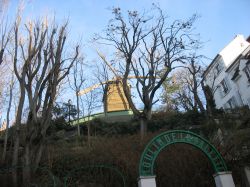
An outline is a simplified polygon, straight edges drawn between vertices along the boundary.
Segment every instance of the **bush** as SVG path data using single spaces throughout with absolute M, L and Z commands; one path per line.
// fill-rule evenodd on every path
M 52 120 L 51 124 L 52 123 L 47 131 L 48 135 L 49 135 L 56 132 L 61 130 L 65 130 L 67 131 L 75 129 L 75 127 L 70 125 L 71 124 L 67 123 L 63 117 L 58 117 L 60 118 L 57 118 L 53 120 Z
M 90 127 L 91 133 L 92 134 L 99 135 L 112 136 L 130 134 L 134 134 L 138 131 L 139 127 L 139 125 L 138 123 L 134 121 L 128 122 L 108 122 L 102 121 L 99 119 L 95 119 L 89 122 L 88 122 Z M 84 134 L 87 134 L 87 123 L 84 124 L 80 126 L 84 129 Z
M 138 172 L 140 156 L 148 141 L 157 134 L 160 132 L 155 133 L 150 133 L 146 136 L 144 141 L 141 144 L 139 135 L 129 135 L 117 137 L 111 137 L 107 138 L 101 137 L 92 137 L 92 147 L 85 145 L 81 147 L 70 144 L 56 144 L 50 147 L 45 158 L 50 158 L 50 162 L 44 159 L 44 163 L 50 163 L 50 167 L 53 173 L 63 181 L 63 179 L 70 171 L 91 165 L 102 165 L 100 164 L 112 165 L 119 169 L 126 179 L 126 187 L 137 187 L 137 178 L 140 176 Z M 213 171 L 211 165 L 206 157 L 199 151 L 190 146 L 182 144 L 176 144 L 178 145 L 173 145 L 162 151 L 156 161 L 157 186 L 162 187 L 168 186 L 177 187 L 185 185 L 187 187 L 214 186 L 213 176 L 212 178 Z M 72 185 L 78 182 L 88 182 L 86 183 L 96 182 L 100 183 L 105 187 L 118 187 L 123 186 L 122 179 L 116 172 L 106 169 L 91 168 L 79 170 L 78 174 L 75 173 L 70 179 Z
M 155 132 L 160 130 L 173 129 L 189 129 L 191 125 L 192 126 L 202 125 L 204 124 L 206 119 L 204 115 L 200 113 L 191 111 L 189 112 L 184 113 L 168 112 L 164 112 L 154 113 L 152 117 L 152 120 L 148 121 L 148 131 L 151 132 Z M 100 135 L 110 136 L 123 135 L 129 135 L 138 133 L 139 129 L 140 129 L 140 125 L 138 120 L 134 119 L 128 122 L 108 122 L 102 121 L 99 119 L 95 119 L 89 122 L 88 122 L 90 126 L 91 132 L 91 134 Z M 83 130 L 84 134 L 87 134 L 87 123 L 85 123 L 80 126 Z

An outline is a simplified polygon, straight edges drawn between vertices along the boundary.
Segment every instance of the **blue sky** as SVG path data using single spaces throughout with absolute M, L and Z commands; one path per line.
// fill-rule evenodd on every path
M 250 8 L 250 0 L 160 0 L 156 1 L 148 0 L 30 0 L 25 3 L 24 15 L 25 19 L 29 19 L 37 17 L 41 17 L 47 15 L 51 16 L 55 15 L 57 21 L 61 22 L 69 18 L 70 22 L 70 33 L 74 40 L 83 37 L 83 42 L 85 46 L 94 33 L 99 33 L 106 27 L 108 20 L 112 17 L 110 9 L 113 7 L 119 7 L 124 10 L 137 10 L 141 11 L 150 9 L 152 3 L 158 3 L 163 10 L 169 15 L 171 19 L 178 19 L 187 18 L 196 13 L 202 17 L 197 21 L 196 28 L 197 28 L 196 32 L 201 34 L 203 41 L 207 41 L 202 52 L 205 55 L 212 58 L 229 42 L 233 39 L 236 34 L 242 34 L 246 37 L 250 35 L 249 23 L 250 17 L 249 6 Z M 18 4 L 18 0 L 12 0 L 10 3 L 10 14 L 14 15 Z
M 112 7 L 120 7 L 123 11 L 132 10 L 136 10 L 141 11 L 148 10 L 152 7 L 152 3 L 157 3 L 172 20 L 177 19 L 184 19 L 189 17 L 196 13 L 201 16 L 196 25 L 196 33 L 200 33 L 202 40 L 206 42 L 203 49 L 199 52 L 204 55 L 210 58 L 214 58 L 219 51 L 223 49 L 235 36 L 237 34 L 242 34 L 246 37 L 250 35 L 250 25 L 249 27 L 250 14 L 249 10 L 250 4 L 250 0 L 160 0 L 156 1 L 148 0 L 26 0 L 23 15 L 23 19 L 24 21 L 45 16 L 51 17 L 55 16 L 57 22 L 62 22 L 69 19 L 70 23 L 70 41 L 76 41 L 81 38 L 84 45 L 83 51 L 88 61 L 92 61 L 99 58 L 90 46 L 88 42 L 95 33 L 101 33 L 104 29 L 108 22 L 112 17 L 111 11 Z M 10 0 L 8 16 L 13 18 L 16 12 L 19 2 L 18 0 Z M 63 101 L 67 101 L 69 99 L 64 97 Z M 66 94 L 71 96 L 68 98 L 72 98 L 72 94 Z

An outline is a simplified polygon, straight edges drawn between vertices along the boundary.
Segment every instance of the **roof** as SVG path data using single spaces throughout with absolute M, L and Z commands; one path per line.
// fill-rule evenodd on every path
M 226 70 L 225 72 L 231 71 L 230 70 L 238 61 L 238 60 L 242 58 L 244 56 L 242 54 L 238 55 L 238 56 L 230 65 Z
M 241 44 L 239 45 L 242 45 L 244 41 L 245 45 L 247 43 L 246 40 L 242 34 L 237 34 L 234 38 L 234 39 L 229 42 L 219 53 L 220 55 L 224 57 L 225 55 L 226 54 L 230 52 L 232 52 L 230 51 L 236 47 L 235 44 L 237 45 Z
M 241 53 L 243 54 L 238 55 L 238 56 L 230 65 L 226 70 L 226 72 L 230 71 L 231 68 L 241 59 L 245 57 L 249 58 L 250 46 L 249 46 Z
M 250 41 L 250 36 L 245 40 L 243 35 L 236 35 L 236 37 L 220 51 L 215 57 L 209 65 L 204 72 L 202 76 L 203 76 L 203 79 L 209 71 L 213 65 L 218 59 L 218 58 L 222 57 L 223 58 L 226 56 L 224 55 L 231 52 L 234 47 L 237 43 L 245 41 L 245 43 L 247 43 Z M 249 45 L 250 44 L 246 44 L 248 45 L 248 47 L 245 48 L 243 52 L 238 51 L 241 53 L 239 55 L 235 57 L 235 60 L 231 63 L 230 64 L 226 71 L 228 71 L 237 61 L 240 57 L 242 53 L 244 53 L 245 50 L 249 48 Z M 231 56 L 230 58 L 232 58 Z M 228 59 L 227 60 L 228 62 Z

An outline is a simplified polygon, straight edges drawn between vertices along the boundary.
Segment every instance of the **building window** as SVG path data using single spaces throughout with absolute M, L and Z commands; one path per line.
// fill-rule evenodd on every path
M 224 94 L 227 94 L 229 90 L 229 88 L 225 80 L 222 80 L 221 83 L 222 90 Z
M 250 82 L 250 65 L 248 63 L 247 65 L 244 69 L 244 71 L 247 77 L 249 82 Z

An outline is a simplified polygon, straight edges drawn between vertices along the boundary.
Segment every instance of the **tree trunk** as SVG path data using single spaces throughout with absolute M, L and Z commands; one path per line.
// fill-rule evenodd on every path
M 142 117 L 139 119 L 140 123 L 140 130 L 141 140 L 143 140 L 147 132 L 147 119 L 144 117 Z
M 25 146 L 24 159 L 23 175 L 23 186 L 28 186 L 30 183 L 31 171 L 30 167 L 31 163 L 30 146 L 29 142 L 28 144 L 27 142 Z
M 147 106 L 141 114 L 139 118 L 140 124 L 140 131 L 141 139 L 142 141 L 147 133 L 147 129 L 148 121 L 151 120 L 152 116 L 152 110 L 150 106 L 148 106 L 148 108 Z
M 4 146 L 2 156 L 2 160 L 1 160 L 3 164 L 5 162 L 6 154 L 7 145 L 8 137 L 8 123 L 7 121 L 5 132 L 4 142 Z M 7 119 L 8 117 L 8 112 L 7 114 Z M 8 122 L 8 119 L 7 120 Z
M 78 122 L 77 123 L 77 127 L 78 137 L 80 137 L 80 127 L 79 123 L 80 119 L 79 121 L 80 116 L 79 103 L 79 96 L 77 91 L 76 95 L 77 99 L 77 118 Z
M 87 140 L 89 148 L 90 146 L 90 122 L 88 120 L 87 125 L 87 132 L 88 130 L 87 135 Z
M 202 89 L 204 93 L 206 101 L 206 104 L 207 116 L 213 116 L 213 112 L 215 108 L 216 105 L 215 104 L 212 91 L 211 90 L 207 85 L 206 87 L 202 81 L 201 86 L 202 84 Z
M 16 130 L 14 146 L 13 155 L 12 164 L 13 170 L 12 174 L 13 178 L 13 185 L 16 186 L 17 186 L 17 174 L 16 169 L 18 162 L 18 158 L 20 139 L 20 132 L 21 120 L 24 103 L 25 97 L 25 91 L 24 86 L 23 88 L 21 84 L 20 89 L 21 94 L 20 97 L 19 102 L 18 109 L 16 117 L 15 131 Z
M 23 177 L 23 186 L 27 186 L 30 184 L 31 180 L 31 178 L 38 168 L 41 160 L 44 147 L 44 139 L 43 137 L 37 145 L 30 146 L 33 144 L 28 142 L 27 142 L 25 147 L 24 160 Z
M 38 149 L 39 150 L 35 153 L 37 153 L 35 157 L 34 170 L 35 173 L 37 169 L 38 169 L 40 161 L 41 161 L 42 156 L 44 148 L 44 142 L 45 144 L 44 138 L 40 143 Z
M 10 87 L 9 93 L 10 95 L 7 112 L 7 121 L 5 133 L 4 143 L 4 147 L 2 156 L 2 160 L 3 164 L 5 162 L 6 154 L 7 146 L 8 136 L 9 122 L 10 122 L 9 118 L 12 101 L 13 93 L 14 80 L 13 80 L 14 78 L 12 77 L 11 83 L 9 89 Z
M 205 109 L 199 97 L 197 92 L 195 92 L 194 95 L 194 99 L 196 102 L 199 108 L 202 113 L 205 113 Z
M 17 185 L 17 172 L 16 172 L 18 160 L 19 145 L 20 141 L 19 139 L 20 133 L 20 129 L 18 129 L 20 128 L 16 129 L 15 139 L 14 146 L 13 155 L 12 164 L 12 168 L 13 166 L 12 171 L 13 185 L 16 187 Z

